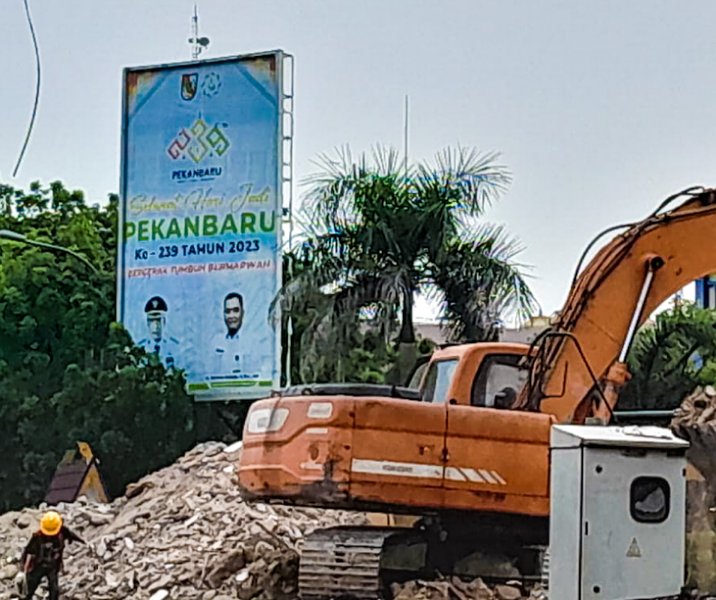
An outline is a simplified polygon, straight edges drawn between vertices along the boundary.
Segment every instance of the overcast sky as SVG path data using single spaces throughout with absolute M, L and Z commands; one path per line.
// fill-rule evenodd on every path
M 499 152 L 515 178 L 511 189 L 488 214 L 489 220 L 504 224 L 526 246 L 520 260 L 531 266 L 533 290 L 546 313 L 562 306 L 575 263 L 590 238 L 609 225 L 644 217 L 668 194 L 695 184 L 714 185 L 716 161 L 716 2 L 640 1 L 320 0 L 199 0 L 200 32 L 212 40 L 206 58 L 281 48 L 296 57 L 296 102 L 295 171 L 298 180 L 310 173 L 315 155 L 347 143 L 358 153 L 378 142 L 402 147 L 404 94 L 410 97 L 410 156 L 416 159 L 430 158 L 440 148 L 462 144 Z M 29 0 L 41 52 L 43 80 L 37 123 L 17 179 L 11 177 L 30 115 L 34 91 L 35 62 L 22 0 L 1 0 L 0 35 L 0 181 L 24 188 L 31 180 L 63 180 L 68 186 L 85 190 L 90 201 L 104 201 L 107 193 L 118 191 L 122 68 L 191 59 L 189 36 L 193 4 L 192 0 Z

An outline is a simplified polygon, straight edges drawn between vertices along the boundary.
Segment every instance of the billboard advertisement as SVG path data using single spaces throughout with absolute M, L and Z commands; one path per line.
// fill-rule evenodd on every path
M 276 52 L 197 62 L 128 69 L 124 71 L 122 149 L 121 228 L 118 255 L 118 316 L 137 344 L 160 358 L 166 366 L 185 370 L 188 391 L 200 399 L 265 397 L 280 382 L 279 324 L 270 319 L 269 307 L 279 288 L 281 271 L 282 53 Z

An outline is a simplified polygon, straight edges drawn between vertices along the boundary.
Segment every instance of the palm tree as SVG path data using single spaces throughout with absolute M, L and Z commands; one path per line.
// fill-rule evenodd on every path
M 716 312 L 683 302 L 656 315 L 654 322 L 644 325 L 638 332 L 628 356 L 628 363 L 631 377 L 620 395 L 618 407 L 625 410 L 635 409 L 668 410 L 678 407 L 685 396 L 698 385 L 713 385 L 716 381 Z
M 318 173 L 310 177 L 302 227 L 305 239 L 294 257 L 300 257 L 301 271 L 289 279 L 277 298 L 286 314 L 313 314 L 300 345 L 307 362 L 327 353 L 337 358 L 346 354 L 358 325 L 378 331 L 388 339 L 395 337 L 405 372 L 414 359 L 416 338 L 413 314 L 414 297 L 421 292 L 442 300 L 453 339 L 475 341 L 495 338 L 499 319 L 511 313 L 524 317 L 534 309 L 534 299 L 515 258 L 521 247 L 500 227 L 480 222 L 486 209 L 504 192 L 512 179 L 506 169 L 494 163 L 498 156 L 461 148 L 439 152 L 434 164 L 404 165 L 395 151 L 377 148 L 370 162 L 364 154 L 355 162 L 347 148 L 337 152 L 336 157 L 320 156 Z

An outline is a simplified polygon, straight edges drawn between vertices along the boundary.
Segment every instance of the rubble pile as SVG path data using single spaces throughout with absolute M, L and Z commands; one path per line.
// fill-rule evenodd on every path
M 690 442 L 691 446 L 687 454 L 689 462 L 698 469 L 700 473 L 710 481 L 716 481 L 716 429 L 716 389 L 712 385 L 698 387 L 684 399 L 672 418 L 670 426 L 674 434 Z
M 67 525 L 87 541 L 88 545 L 68 544 L 65 553 L 65 571 L 61 576 L 62 600 L 293 600 L 297 598 L 298 560 L 303 537 L 313 529 L 344 524 L 364 524 L 367 517 L 361 513 L 244 502 L 239 491 L 235 470 L 241 444 L 206 443 L 198 446 L 170 466 L 129 485 L 124 496 L 109 504 L 91 503 L 82 499 L 72 504 L 57 506 Z M 392 586 L 392 595 L 399 600 L 537 600 L 544 597 L 533 591 L 531 595 L 516 582 L 489 586 L 478 579 L 466 582 L 454 577 L 432 582 L 414 581 Z M 20 555 L 46 506 L 0 515 L 0 600 L 19 600 Z M 35 598 L 47 598 L 44 584 Z
M 219 443 L 207 443 L 196 447 L 172 465 L 128 486 L 125 496 L 105 505 L 80 502 L 58 506 L 68 526 L 89 542 L 87 546 L 68 544 L 65 554 L 65 572 L 61 577 L 64 600 L 166 600 L 292 599 L 296 597 L 298 556 L 300 542 L 306 533 L 316 528 L 348 523 L 363 523 L 366 518 L 358 513 L 244 503 L 237 485 L 235 470 L 241 444 L 227 447 Z M 37 525 L 41 510 L 27 509 L 0 516 L 0 600 L 18 599 L 16 581 L 22 549 Z
M 488 585 L 479 578 L 468 581 L 464 581 L 457 576 L 437 581 L 410 581 L 404 584 L 393 584 L 391 590 L 394 600 L 546 600 L 548 595 L 538 586 L 531 590 L 523 589 L 521 582 L 508 582 L 504 584 Z
M 670 427 L 674 434 L 691 443 L 686 455 L 689 465 L 687 469 L 686 526 L 687 550 L 686 564 L 687 570 L 687 583 L 707 593 L 716 594 L 716 574 L 713 569 L 714 559 L 716 555 L 716 522 L 714 518 L 716 505 L 716 387 L 709 385 L 697 387 L 683 399 L 671 420 Z

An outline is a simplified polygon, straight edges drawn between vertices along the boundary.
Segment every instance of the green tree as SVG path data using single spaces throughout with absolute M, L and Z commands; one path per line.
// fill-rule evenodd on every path
M 666 410 L 676 408 L 687 393 L 691 392 L 697 385 L 712 384 L 716 382 L 716 312 L 698 307 L 689 303 L 684 303 L 676 307 L 658 314 L 653 324 L 648 324 L 639 330 L 629 353 L 627 361 L 632 376 L 620 395 L 618 408 L 623 410 L 646 409 Z
M 81 192 L 68 190 L 58 181 L 46 188 L 34 183 L 28 192 L 0 184 L 0 228 L 15 231 L 35 240 L 61 245 L 83 254 L 100 270 L 97 275 L 73 256 L 0 239 L 0 453 L 3 457 L 3 467 L 0 471 L 0 511 L 41 500 L 60 456 L 79 439 L 90 442 L 102 460 L 102 469 L 113 494 L 121 493 L 127 482 L 178 457 L 195 439 L 193 407 L 184 390 L 182 373 L 168 371 L 133 345 L 126 332 L 113 322 L 115 310 L 115 268 L 117 217 L 117 199 L 114 195 L 104 207 L 87 205 Z
M 339 357 L 321 345 L 313 343 L 314 330 L 311 326 L 329 306 L 331 299 L 319 289 L 307 290 L 300 296 L 300 302 L 296 304 L 288 303 L 284 306 L 282 334 L 282 359 L 284 366 L 284 386 L 287 382 L 286 374 L 290 368 L 292 384 L 314 382 L 348 381 L 370 383 L 383 383 L 395 360 L 395 352 L 380 333 L 363 321 L 363 327 L 348 327 L 345 333 L 349 337 L 348 350 Z M 304 250 L 300 252 L 288 252 L 283 255 L 284 289 L 291 289 L 294 282 L 302 279 L 311 268 L 312 255 Z
M 377 149 L 371 161 L 364 155 L 354 162 L 348 150 L 320 158 L 320 172 L 311 177 L 303 228 L 306 236 L 299 251 L 302 266 L 281 290 L 279 297 L 283 311 L 306 321 L 300 344 L 308 370 L 321 357 L 334 371 L 355 345 L 356 331 L 366 331 L 398 343 L 400 379 L 407 374 L 415 359 L 416 334 L 413 319 L 413 305 L 416 294 L 420 292 L 442 299 L 454 340 L 476 341 L 496 338 L 499 320 L 512 311 L 523 317 L 534 309 L 534 301 L 520 266 L 514 262 L 521 247 L 500 227 L 483 222 L 485 210 L 505 191 L 511 179 L 507 170 L 496 163 L 496 155 L 462 149 L 441 151 L 434 163 L 421 163 L 405 168 L 395 151 Z
M 104 477 L 113 496 L 122 494 L 127 483 L 172 462 L 195 443 L 193 403 L 184 390 L 185 381 L 179 372 L 166 370 L 155 356 L 149 356 L 134 345 L 126 331 L 115 323 L 102 353 L 102 360 L 90 367 L 83 369 L 76 365 L 69 365 L 65 372 L 62 389 L 52 397 L 51 402 L 58 422 L 63 424 L 65 440 L 92 440 L 94 450 L 107 466 Z M 82 403 L 79 399 L 92 399 Z

